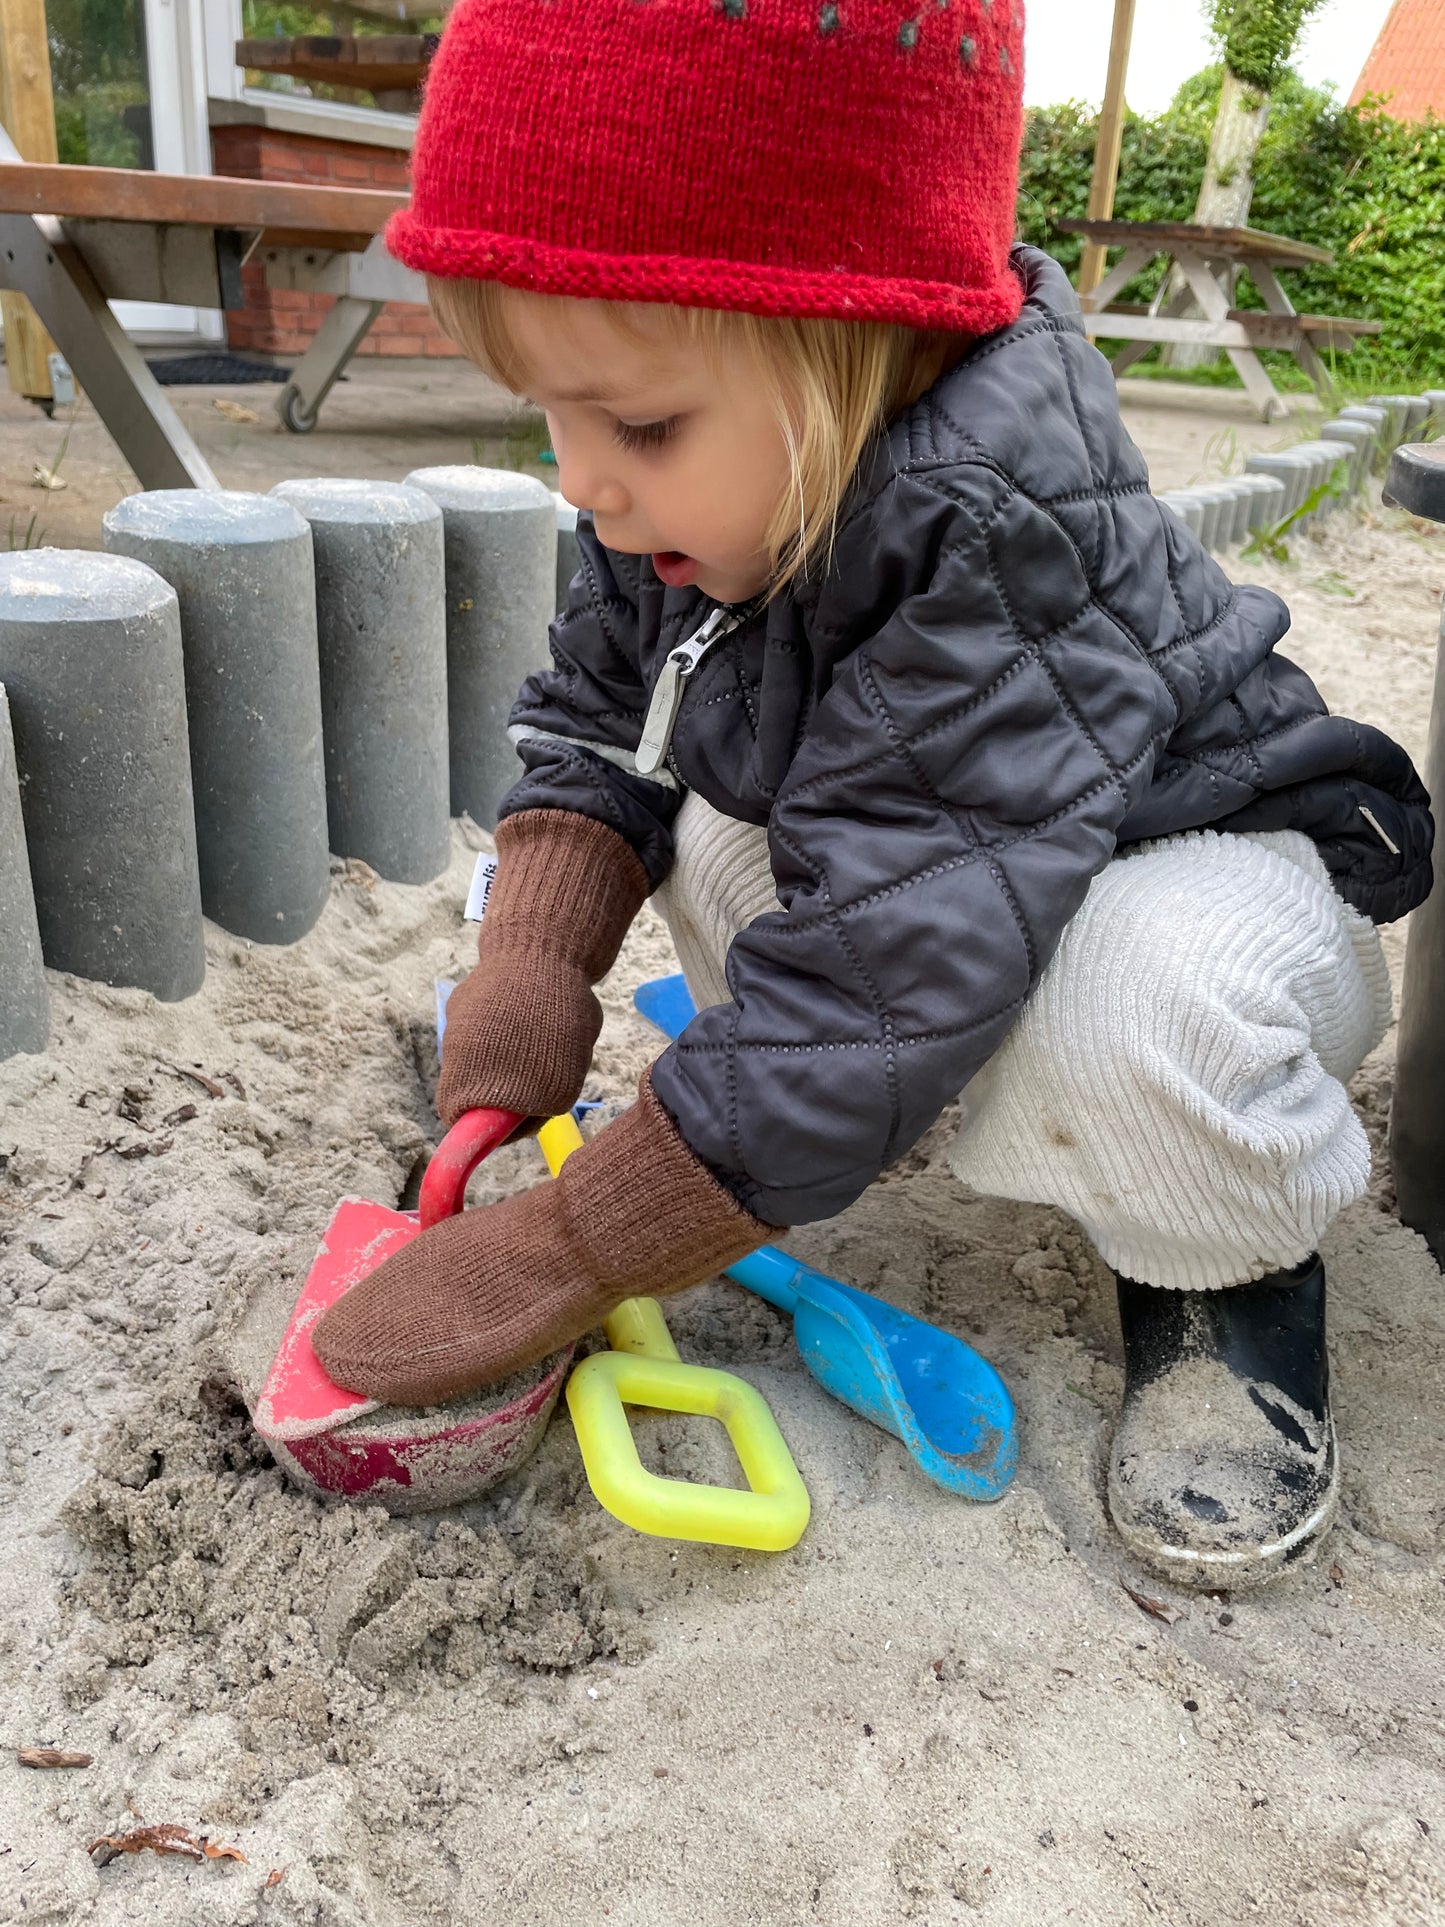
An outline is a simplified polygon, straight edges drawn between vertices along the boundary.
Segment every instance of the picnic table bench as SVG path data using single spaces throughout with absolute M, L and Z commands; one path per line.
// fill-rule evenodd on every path
M 1288 410 L 1258 355 L 1261 348 L 1281 349 L 1292 354 L 1324 402 L 1330 399 L 1334 386 L 1319 349 L 1345 351 L 1360 337 L 1379 333 L 1382 324 L 1374 320 L 1298 313 L 1278 280 L 1276 269 L 1330 263 L 1330 250 L 1247 227 L 1225 228 L 1182 222 L 1110 220 L 1064 220 L 1057 225 L 1103 247 L 1122 246 L 1123 254 L 1093 291 L 1079 297 L 1089 334 L 1127 342 L 1111 363 L 1117 375 L 1159 343 L 1187 343 L 1224 350 L 1265 421 Z M 1176 264 L 1202 314 L 1186 317 L 1169 295 L 1171 276 L 1166 272 L 1155 301 L 1147 307 L 1117 301 L 1122 289 L 1160 253 Z M 1233 287 L 1240 271 L 1248 275 L 1266 304 L 1264 310 L 1238 308 Z
M 0 127 L 0 287 L 27 295 L 144 488 L 220 486 L 167 396 L 107 306 L 112 298 L 227 309 L 243 306 L 241 266 L 259 260 L 271 285 L 328 293 L 338 298 L 278 399 L 282 421 L 296 433 L 315 427 L 317 409 L 387 300 L 426 302 L 424 281 L 384 252 L 380 230 L 405 197 L 372 190 L 23 161 Z

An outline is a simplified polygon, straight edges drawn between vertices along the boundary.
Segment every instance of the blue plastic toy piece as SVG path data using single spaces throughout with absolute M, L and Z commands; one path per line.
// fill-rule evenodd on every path
M 676 1038 L 697 1013 L 684 976 L 678 973 L 643 983 L 634 994 L 634 1003 L 640 1014 L 670 1038 Z
M 817 1272 L 774 1247 L 765 1246 L 727 1269 L 727 1276 L 794 1317 L 795 1336 L 803 1361 L 813 1376 L 841 1402 L 901 1440 L 922 1470 L 939 1485 L 976 1501 L 1000 1498 L 1016 1470 L 1018 1445 L 1013 1401 L 998 1371 L 963 1341 L 870 1295 Z
M 795 1335 L 803 1361 L 814 1377 L 840 1401 L 900 1439 L 926 1475 L 945 1488 L 976 1500 L 999 1498 L 1016 1470 L 1018 1442 L 1012 1398 L 996 1369 L 961 1340 L 870 1295 L 828 1277 L 774 1247 L 765 1246 L 728 1269 L 726 1275 L 794 1318 Z M 645 983 L 633 997 L 638 1011 L 670 1036 L 678 1035 L 696 1012 L 681 974 Z

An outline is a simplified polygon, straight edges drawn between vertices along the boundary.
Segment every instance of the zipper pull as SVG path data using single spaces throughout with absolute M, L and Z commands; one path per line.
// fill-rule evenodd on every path
M 635 758 L 638 774 L 651 775 L 661 766 L 667 756 L 687 682 L 711 647 L 743 622 L 752 611 L 753 603 L 741 609 L 717 606 L 698 629 L 667 655 L 651 696 Z

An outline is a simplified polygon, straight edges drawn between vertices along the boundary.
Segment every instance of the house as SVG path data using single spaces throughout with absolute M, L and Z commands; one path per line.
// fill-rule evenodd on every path
M 51 0 L 46 14 L 59 160 L 83 164 L 405 190 L 416 123 L 417 91 L 383 87 L 379 92 L 299 81 L 287 72 L 240 65 L 238 53 L 280 48 L 273 22 L 283 18 L 313 33 L 330 27 L 331 9 L 257 0 Z M 226 313 L 133 301 L 115 304 L 123 326 L 142 342 L 227 346 L 246 355 L 292 362 L 304 351 L 332 303 L 329 296 L 267 287 L 259 265 L 242 268 L 245 306 Z M 424 306 L 388 302 L 361 345 L 364 354 L 413 357 L 456 355 Z M 343 14 L 365 31 L 408 32 L 434 27 L 449 0 L 347 0 Z
M 1445 120 L 1445 0 L 1395 0 L 1349 99 L 1353 105 L 1368 95 L 1383 97 L 1386 111 L 1397 120 L 1420 120 L 1430 112 Z

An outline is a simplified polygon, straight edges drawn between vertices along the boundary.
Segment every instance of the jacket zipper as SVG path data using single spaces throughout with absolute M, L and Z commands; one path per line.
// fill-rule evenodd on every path
M 688 681 L 713 647 L 745 622 L 762 602 L 760 597 L 740 605 L 720 605 L 714 608 L 697 630 L 668 652 L 649 701 L 634 764 L 639 774 L 652 775 L 669 757 L 672 737 Z

